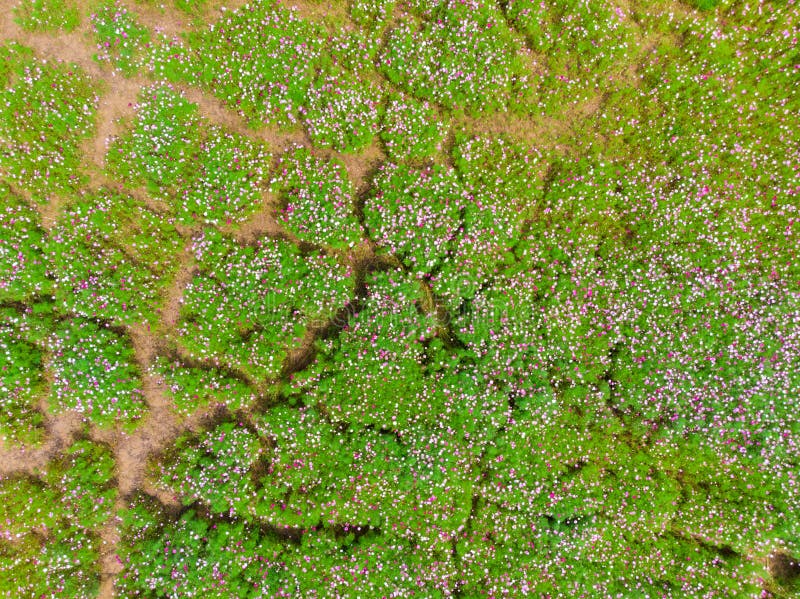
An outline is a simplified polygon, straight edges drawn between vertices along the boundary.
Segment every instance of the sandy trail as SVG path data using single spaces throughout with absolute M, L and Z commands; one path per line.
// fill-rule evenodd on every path
M 191 249 L 192 242 L 189 239 L 186 243 L 179 257 L 179 267 L 171 284 L 164 295 L 164 304 L 161 310 L 161 327 L 167 331 L 172 331 L 177 324 L 180 316 L 180 312 L 183 300 L 183 293 L 197 271 L 194 258 Z
M 55 459 L 76 440 L 84 427 L 84 423 L 81 415 L 74 412 L 64 412 L 53 417 L 43 408 L 45 419 L 46 439 L 40 446 L 32 447 L 0 447 L 0 479 L 13 476 L 36 476 L 47 464 Z

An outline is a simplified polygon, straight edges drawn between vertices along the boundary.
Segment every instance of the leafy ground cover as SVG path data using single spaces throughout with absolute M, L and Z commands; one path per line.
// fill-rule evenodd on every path
M 74 30 L 80 22 L 80 14 L 77 8 L 64 0 L 23 0 L 13 8 L 15 20 L 24 30 L 32 32 L 53 31 L 63 30 L 68 32 Z
M 63 194 L 76 190 L 85 180 L 80 168 L 81 158 L 78 145 L 91 133 L 94 113 L 98 98 L 87 75 L 76 65 L 49 63 L 32 55 L 28 49 L 15 43 L 4 43 L 0 50 L 0 56 L 4 62 L 0 76 L 4 87 L 0 92 L 0 136 L 3 140 L 2 153 L 2 168 L 4 176 L 42 201 L 50 194 Z
M 170 205 L 177 222 L 190 225 L 198 221 L 217 224 L 242 221 L 257 208 L 261 200 L 259 188 L 266 175 L 270 158 L 263 145 L 214 125 L 206 125 L 197 114 L 197 106 L 186 99 L 184 95 L 166 85 L 157 85 L 143 90 L 137 107 L 137 118 L 130 128 L 116 140 L 108 155 L 113 172 L 131 185 L 145 185 L 154 198 L 163 200 Z
M 797 254 L 800 79 L 797 3 L 760 0 L 679 3 L 663 0 L 538 2 L 366 1 L 300 6 L 261 0 L 222 11 L 216 3 L 101 2 L 73 14 L 74 3 L 18 1 L 0 55 L 0 597 L 746 597 L 790 599 L 800 593 L 800 417 L 800 261 Z M 54 57 L 50 37 L 71 29 L 79 47 Z M 110 132 L 109 145 L 87 143 L 96 127 Z M 174 35 L 160 34 L 156 16 L 170 21 Z
M 6 596 L 37 596 L 50 594 L 74 597 L 94 597 L 100 585 L 99 557 L 101 549 L 100 530 L 111 516 L 116 493 L 113 483 L 114 458 L 105 448 L 87 441 L 79 441 L 70 447 L 43 472 L 36 476 L 3 480 L 0 486 L 2 520 L 4 524 L 0 558 L 0 591 Z
M 96 10 L 91 16 L 91 21 L 96 36 L 98 52 L 95 57 L 97 61 L 109 61 L 127 75 L 133 74 L 138 67 L 138 58 L 149 43 L 150 37 L 148 29 L 137 22 L 135 16 L 123 6 L 116 2 L 108 1 L 98 5 Z

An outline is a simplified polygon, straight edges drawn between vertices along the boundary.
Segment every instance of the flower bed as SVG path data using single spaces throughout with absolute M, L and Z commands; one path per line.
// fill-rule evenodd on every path
M 12 41 L 0 46 L 0 61 L 4 63 L 0 71 L 0 139 L 4 140 L 0 153 L 5 174 L 15 184 L 31 193 L 36 200 L 42 201 L 51 194 L 66 194 L 78 188 L 86 180 L 80 169 L 81 159 L 79 145 L 93 131 L 93 120 L 98 98 L 87 75 L 77 65 L 46 62 L 34 56 L 30 50 Z
M 304 241 L 326 245 L 337 249 L 352 248 L 361 237 L 361 229 L 354 212 L 353 197 L 354 190 L 343 165 L 337 161 L 320 159 L 304 148 L 299 147 L 281 156 L 276 167 L 277 175 L 272 179 L 270 189 L 279 196 L 281 203 L 280 222 L 292 233 Z

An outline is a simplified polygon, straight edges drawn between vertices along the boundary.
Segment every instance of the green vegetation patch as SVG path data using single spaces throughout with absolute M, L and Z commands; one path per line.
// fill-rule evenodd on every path
M 88 599 L 96 596 L 100 581 L 101 528 L 111 516 L 116 493 L 113 486 L 114 462 L 108 451 L 88 441 L 80 441 L 71 446 L 37 478 L 7 478 L 0 481 L 0 519 L 3 523 L 3 534 L 0 538 L 0 593 L 4 596 L 65 596 Z
M 474 113 L 504 110 L 525 86 L 527 76 L 517 55 L 518 46 L 507 29 L 502 14 L 492 7 L 482 4 L 474 8 L 453 1 L 434 11 L 434 18 L 418 27 L 407 20 L 391 30 L 385 50 L 380 57 L 380 68 L 390 81 L 416 97 L 434 101 L 452 109 L 465 109 Z
M 150 34 L 147 28 L 139 24 L 136 19 L 136 15 L 115 0 L 106 0 L 99 4 L 91 16 L 91 20 L 95 35 L 98 53 L 93 57 L 100 62 L 109 62 L 119 69 L 126 75 L 131 75 L 137 70 L 145 48 L 150 42 Z
M 432 157 L 442 149 L 442 143 L 448 127 L 428 101 L 419 101 L 406 95 L 396 94 L 390 97 L 382 121 L 382 130 L 380 135 L 390 159 L 396 162 L 407 160 L 412 161 Z
M 49 405 L 55 414 L 71 409 L 85 416 L 98 426 L 107 427 L 117 423 L 129 426 L 144 415 L 145 406 L 138 369 L 134 364 L 134 352 L 128 340 L 115 331 L 89 320 L 71 319 L 60 322 L 48 343 L 53 353 L 51 363 L 53 381 Z
M 154 64 L 155 73 L 174 81 L 183 81 L 203 87 L 221 99 L 233 109 L 239 111 L 254 125 L 275 123 L 287 125 L 297 122 L 297 110 L 306 101 L 306 93 L 314 78 L 313 68 L 320 58 L 321 41 L 324 37 L 319 27 L 299 17 L 296 10 L 289 10 L 273 1 L 251 3 L 229 13 L 205 31 L 188 34 L 185 43 L 167 42 L 157 49 Z
M 8 43 L 0 47 L 0 59 L 5 63 L 2 72 L 4 85 L 0 92 L 0 137 L 4 140 L 0 150 L 0 167 L 5 176 L 41 202 L 51 194 L 68 194 L 86 181 L 80 169 L 81 161 L 80 143 L 91 134 L 98 98 L 88 77 L 77 65 L 48 62 L 35 57 L 31 51 L 15 43 Z
M 361 239 L 361 229 L 355 214 L 353 200 L 354 190 L 344 166 L 338 161 L 319 158 L 306 149 L 299 147 L 281 156 L 277 164 L 276 175 L 271 182 L 271 190 L 279 195 L 281 209 L 279 220 L 289 231 L 304 241 L 323 244 L 338 249 L 351 248 Z
M 259 381 L 278 376 L 290 347 L 298 344 L 309 324 L 323 324 L 347 303 L 353 288 L 352 272 L 325 255 L 302 255 L 295 247 L 284 241 L 262 239 L 254 246 L 242 246 L 210 229 L 196 242 L 194 250 L 200 266 L 200 272 L 186 289 L 179 332 L 181 342 L 194 358 L 219 360 Z
M 51 290 L 52 283 L 47 276 L 48 267 L 44 252 L 46 242 L 44 230 L 40 227 L 39 215 L 6 188 L 0 188 L 0 302 L 24 302 L 45 294 Z
M 19 443 L 34 443 L 40 440 L 43 432 L 43 416 L 37 409 L 36 402 L 45 392 L 46 388 L 44 376 L 44 356 L 41 349 L 30 337 L 24 329 L 24 322 L 7 310 L 0 322 L 0 354 L 3 364 L 0 368 L 0 439 L 7 445 Z
M 441 266 L 447 257 L 451 241 L 457 234 L 461 225 L 461 214 L 469 200 L 469 195 L 454 171 L 437 166 L 423 170 L 389 164 L 381 168 L 375 178 L 375 194 L 366 200 L 364 208 L 366 223 L 372 238 L 378 245 L 397 257 L 417 276 L 422 276 Z
M 299 109 L 303 116 L 309 136 L 314 144 L 321 147 L 328 147 L 345 152 L 354 152 L 369 146 L 379 128 L 380 108 L 382 97 L 380 89 L 368 80 L 361 79 L 344 71 L 333 74 L 320 76 L 309 89 L 306 103 Z
M 208 126 L 198 115 L 196 105 L 188 101 L 184 95 L 166 86 L 155 85 L 142 91 L 138 105 L 136 122 L 109 149 L 108 160 L 114 172 L 131 184 L 143 184 L 153 196 L 168 203 L 177 221 L 183 224 L 206 223 L 218 224 L 244 221 L 262 202 L 260 186 L 266 180 L 270 157 L 263 144 L 216 126 Z
M 254 390 L 245 382 L 238 378 L 231 377 L 219 369 L 213 368 L 195 368 L 183 364 L 179 361 L 171 361 L 162 357 L 156 360 L 153 371 L 165 379 L 167 391 L 174 401 L 176 412 L 184 417 L 207 405 L 223 405 L 232 411 L 248 407 L 256 399 Z
M 161 291 L 176 269 L 172 257 L 179 250 L 181 243 L 173 227 L 166 223 L 162 215 L 154 213 L 129 196 L 102 188 L 96 192 L 83 195 L 67 208 L 50 235 L 48 246 L 49 267 L 55 284 L 54 294 L 60 310 L 75 315 L 126 324 L 156 321 L 161 301 Z
M 64 31 L 69 32 L 75 29 L 80 21 L 80 14 L 77 8 L 68 0 L 20 0 L 13 8 L 15 22 L 24 30 L 30 32 L 53 32 Z

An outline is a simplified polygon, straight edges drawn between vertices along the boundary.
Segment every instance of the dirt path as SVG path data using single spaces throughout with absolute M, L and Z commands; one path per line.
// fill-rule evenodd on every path
M 95 52 L 91 37 L 90 26 L 86 20 L 76 29 L 69 33 L 61 31 L 56 35 L 45 33 L 33 33 L 22 30 L 14 21 L 12 8 L 18 3 L 14 0 L 0 0 L 0 38 L 6 41 L 14 41 L 33 48 L 46 58 L 58 61 L 71 62 L 77 64 L 93 77 L 103 79 L 105 75 L 104 71 L 92 57 Z
M 347 171 L 355 192 L 358 195 L 365 192 L 371 184 L 370 178 L 372 173 L 382 162 L 387 159 L 380 144 L 376 138 L 371 145 L 366 148 L 361 152 L 356 154 L 340 153 L 333 153 L 333 155 L 342 161 Z
M 136 16 L 138 22 L 157 34 L 161 34 L 169 38 L 177 38 L 191 27 L 191 18 L 178 10 L 173 8 L 167 3 L 162 3 L 158 6 L 142 2 L 135 2 L 131 0 L 116 0 Z
M 21 475 L 36 476 L 48 463 L 56 458 L 77 439 L 84 425 L 81 415 L 74 412 L 65 412 L 51 417 L 44 408 L 46 439 L 42 445 L 33 448 L 25 447 L 16 447 L 8 448 L 0 446 L 0 478 Z
M 246 245 L 255 243 L 261 236 L 279 237 L 285 234 L 274 216 L 275 204 L 273 196 L 265 192 L 263 201 L 260 209 L 232 232 L 234 238 L 240 243 Z
M 159 340 L 144 324 L 129 327 L 129 333 L 135 353 L 135 358 L 141 372 L 143 392 L 148 408 L 148 413 L 144 420 L 132 434 L 123 433 L 119 436 L 116 450 L 119 492 L 123 498 L 128 498 L 142 486 L 147 462 L 151 454 L 156 453 L 177 437 L 181 429 L 178 417 L 176 416 L 173 403 L 166 391 L 164 380 L 159 376 L 151 372 L 150 368 L 158 350 Z
M 164 297 L 164 304 L 161 310 L 161 320 L 160 325 L 162 329 L 162 333 L 173 330 L 177 324 L 180 316 L 180 312 L 183 301 L 183 293 L 197 271 L 195 263 L 194 257 L 191 251 L 191 241 L 187 241 L 179 257 L 179 266 L 175 276 Z
M 126 118 L 134 118 L 134 109 L 140 89 L 149 82 L 143 77 L 126 78 L 119 74 L 109 70 L 104 80 L 108 87 L 101 96 L 95 119 L 95 134 L 83 144 L 84 156 L 94 165 L 101 169 L 105 168 L 105 158 L 111 140 L 121 133 L 119 121 Z
M 116 596 L 114 587 L 117 577 L 124 568 L 118 554 L 118 549 L 121 537 L 120 530 L 121 519 L 118 514 L 126 507 L 125 502 L 119 495 L 114 505 L 113 514 L 100 532 L 101 545 L 100 550 L 100 562 L 101 582 L 98 594 L 98 599 L 111 599 Z

